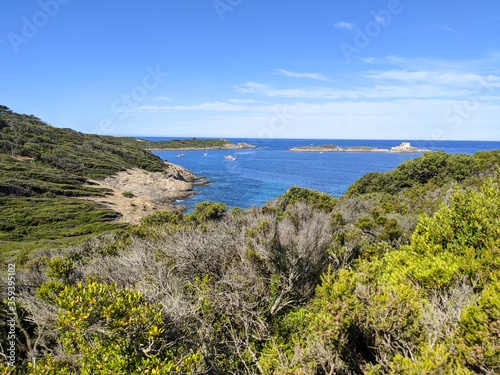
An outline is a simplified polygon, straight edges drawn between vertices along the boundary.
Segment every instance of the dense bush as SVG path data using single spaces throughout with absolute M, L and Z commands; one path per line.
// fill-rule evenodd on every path
M 393 171 L 380 173 L 372 172 L 364 176 L 348 188 L 347 196 L 358 196 L 364 194 L 376 192 L 380 193 L 397 194 L 406 189 L 423 185 L 429 185 L 433 187 L 443 186 L 447 183 L 454 182 L 461 182 L 480 173 L 491 173 L 496 171 L 496 166 L 500 161 L 500 153 L 497 151 L 486 152 L 478 153 L 473 156 L 461 154 L 452 155 L 441 152 L 436 152 L 426 153 L 421 157 L 404 162 Z
M 309 189 L 302 188 L 297 186 L 293 186 L 283 195 L 279 198 L 278 203 L 278 207 L 284 211 L 288 205 L 295 204 L 299 202 L 308 203 L 316 208 L 321 209 L 327 211 L 331 211 L 335 206 L 337 200 L 328 194 L 319 192 Z

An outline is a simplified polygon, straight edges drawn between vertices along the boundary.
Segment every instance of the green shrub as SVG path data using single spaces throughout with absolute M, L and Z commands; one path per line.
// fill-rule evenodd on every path
M 126 198 L 132 198 L 136 196 L 132 193 L 127 191 L 122 191 L 122 196 Z
M 168 224 L 177 224 L 181 222 L 183 218 L 182 213 L 177 212 L 173 212 L 161 211 L 147 216 L 143 218 L 141 223 L 144 225 L 151 225 L 149 226 Z
M 458 345 L 461 358 L 473 371 L 484 373 L 500 373 L 500 279 L 498 279 L 499 274 L 497 271 L 496 280 L 486 287 L 481 294 L 479 300 L 468 308 L 462 315 L 459 328 Z
M 324 210 L 330 212 L 335 206 L 337 199 L 333 197 L 328 194 L 315 191 L 310 189 L 302 188 L 297 186 L 293 186 L 284 194 L 278 199 L 278 207 L 284 212 L 288 206 L 301 202 L 307 203 L 318 209 Z
M 194 209 L 192 214 L 186 216 L 186 220 L 189 222 L 196 222 L 200 223 L 210 221 L 216 221 L 222 219 L 226 215 L 227 205 L 222 203 L 210 202 L 202 202 L 197 204 Z

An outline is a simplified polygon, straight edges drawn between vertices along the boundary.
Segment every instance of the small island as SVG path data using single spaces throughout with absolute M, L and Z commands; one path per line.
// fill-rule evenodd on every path
M 381 152 L 404 153 L 414 153 L 429 152 L 432 150 L 424 149 L 420 149 L 413 146 L 408 142 L 402 142 L 399 146 L 395 146 L 390 149 L 379 148 L 367 146 L 359 146 L 347 147 L 343 148 L 339 146 L 334 145 L 308 146 L 303 146 L 291 148 L 290 151 L 301 152 Z
M 140 143 L 143 148 L 150 150 L 208 150 L 231 149 L 245 149 L 256 148 L 256 146 L 243 142 L 235 144 L 228 140 L 222 139 L 207 139 L 201 140 L 194 138 L 190 139 L 177 140 L 165 141 L 151 141 L 140 139 L 135 139 L 135 141 Z

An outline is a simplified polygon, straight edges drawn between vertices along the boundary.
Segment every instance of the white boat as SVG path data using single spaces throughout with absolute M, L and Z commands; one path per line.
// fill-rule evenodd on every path
M 236 153 L 236 149 L 235 149 L 234 153 L 234 157 L 233 155 L 228 155 L 223 157 L 227 160 L 233 160 L 233 161 L 237 160 Z
M 208 156 L 208 150 L 206 147 L 206 150 L 204 154 L 202 155 L 207 156 Z
M 179 157 L 183 157 L 186 155 L 182 153 L 177 155 Z

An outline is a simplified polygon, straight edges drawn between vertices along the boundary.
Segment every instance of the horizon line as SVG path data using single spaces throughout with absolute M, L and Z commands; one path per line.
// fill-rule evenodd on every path
M 234 136 L 229 137 L 219 136 L 174 136 L 152 135 L 106 135 L 108 136 L 119 137 L 142 138 L 167 138 L 183 140 L 190 140 L 195 139 L 199 140 L 208 139 L 247 139 L 267 141 L 272 140 L 365 140 L 372 141 L 370 140 L 385 141 L 415 141 L 438 142 L 493 142 L 491 143 L 500 142 L 500 139 L 496 140 L 474 139 L 427 139 L 405 138 L 320 138 L 296 137 L 286 138 L 276 137 L 268 138 L 256 137 Z

